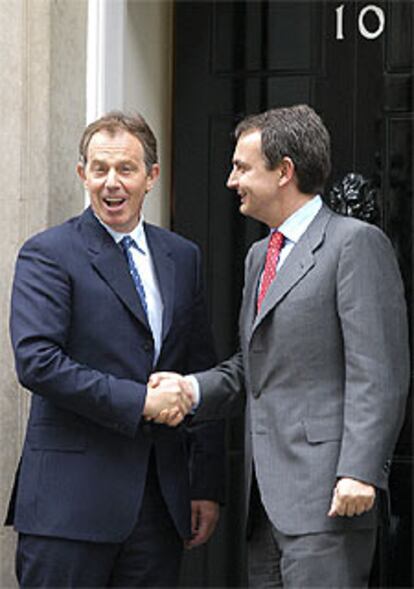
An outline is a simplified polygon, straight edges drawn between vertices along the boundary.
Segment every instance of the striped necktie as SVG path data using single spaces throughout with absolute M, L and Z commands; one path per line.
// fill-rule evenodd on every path
M 133 239 L 128 235 L 121 240 L 120 244 L 122 247 L 128 263 L 130 273 L 137 291 L 143 308 L 147 318 L 148 318 L 148 310 L 146 298 L 145 291 L 142 281 L 135 263 L 131 252 L 131 248 L 134 247 L 138 249 L 138 247 L 134 239 Z

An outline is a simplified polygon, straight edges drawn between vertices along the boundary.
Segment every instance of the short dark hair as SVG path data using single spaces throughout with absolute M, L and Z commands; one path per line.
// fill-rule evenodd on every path
M 294 105 L 296 106 L 272 109 L 259 114 L 248 116 L 237 125 L 235 132 L 236 141 L 242 134 L 256 130 L 261 131 L 261 148 L 267 169 L 274 170 L 284 157 L 289 157 L 294 163 L 298 186 L 301 193 L 312 194 L 322 191 L 331 169 L 330 156 L 330 139 L 329 134 L 321 119 L 312 108 L 307 105 Z
M 128 115 L 120 111 L 111 111 L 88 125 L 85 129 L 82 135 L 79 146 L 79 152 L 80 162 L 86 166 L 88 149 L 92 136 L 98 132 L 105 131 L 112 135 L 114 135 L 121 130 L 127 131 L 138 139 L 143 146 L 144 154 L 144 161 L 147 173 L 150 173 L 152 166 L 158 162 L 157 149 L 157 142 L 154 134 L 144 118 L 140 113 Z

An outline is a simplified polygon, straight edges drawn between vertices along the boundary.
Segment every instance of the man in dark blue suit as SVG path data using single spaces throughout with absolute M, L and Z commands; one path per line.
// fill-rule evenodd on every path
M 17 576 L 22 587 L 103 587 L 176 586 L 184 543 L 191 547 L 205 542 L 215 528 L 222 492 L 223 424 L 185 426 L 181 423 L 190 402 L 179 394 L 161 394 L 146 384 L 153 369 L 186 373 L 210 367 L 215 359 L 204 303 L 199 250 L 195 245 L 169 231 L 144 223 L 141 210 L 145 195 L 152 188 L 159 174 L 155 136 L 141 115 L 131 117 L 112 112 L 87 127 L 81 140 L 78 173 L 90 195 L 91 206 L 80 216 L 29 239 L 19 253 L 12 295 L 11 332 L 19 381 L 33 393 L 27 432 L 8 517 L 19 533 L 17 553 Z M 157 423 L 157 415 L 166 407 L 175 414 L 174 428 Z

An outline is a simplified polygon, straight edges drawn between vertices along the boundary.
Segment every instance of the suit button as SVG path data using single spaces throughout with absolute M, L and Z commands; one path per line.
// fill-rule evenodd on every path
M 148 340 L 144 343 L 143 348 L 144 350 L 148 352 L 152 352 L 153 348 L 153 345 L 151 340 Z
M 151 434 L 152 432 L 152 428 L 151 423 L 144 421 L 141 426 L 142 432 L 143 434 L 147 436 Z
M 391 469 L 391 465 L 392 463 L 391 459 L 387 459 L 383 467 L 384 472 L 388 474 L 389 473 Z

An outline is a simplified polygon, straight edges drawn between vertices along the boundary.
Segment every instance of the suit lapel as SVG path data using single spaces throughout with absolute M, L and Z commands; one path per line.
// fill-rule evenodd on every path
M 256 316 L 257 294 L 259 281 L 264 265 L 269 238 L 268 238 L 256 243 L 251 253 L 250 265 L 246 269 L 246 273 L 242 307 L 241 312 L 241 323 L 245 329 L 246 327 L 248 334 L 252 326 Z
M 162 326 L 162 341 L 166 337 L 171 326 L 173 314 L 175 286 L 175 268 L 170 249 L 163 238 L 160 230 L 155 226 L 145 223 L 145 230 L 148 244 L 151 254 L 159 286 L 164 307 Z
M 125 305 L 134 316 L 149 329 L 149 325 L 134 284 L 129 273 L 128 265 L 120 248 L 109 234 L 96 218 L 89 207 L 83 214 L 80 219 L 80 223 L 81 231 L 86 241 L 92 265 L 100 276 L 111 288 L 116 295 Z
M 270 286 L 259 313 L 254 317 L 251 333 L 251 335 L 271 310 L 305 277 L 315 264 L 314 252 L 322 243 L 324 239 L 326 226 L 331 216 L 330 210 L 323 206 L 305 232 L 289 254 L 274 280 Z M 259 278 L 259 276 L 255 283 L 256 290 Z M 266 252 L 267 240 L 263 250 Z

